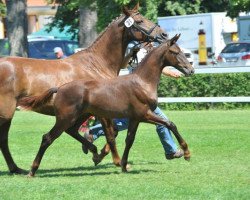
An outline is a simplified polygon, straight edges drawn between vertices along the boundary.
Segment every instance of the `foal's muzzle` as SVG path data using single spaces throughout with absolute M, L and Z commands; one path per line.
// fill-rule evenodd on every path
M 193 67 L 191 67 L 191 69 L 187 67 L 184 67 L 183 69 L 182 67 L 184 75 L 187 76 L 192 76 L 190 75 L 194 74 L 195 71 Z

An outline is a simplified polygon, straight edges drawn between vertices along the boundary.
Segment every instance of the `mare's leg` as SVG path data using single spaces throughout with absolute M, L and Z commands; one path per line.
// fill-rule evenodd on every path
M 104 130 L 107 142 L 107 143 L 103 149 L 102 150 L 100 156 L 101 159 L 100 162 L 108 153 L 110 149 L 112 153 L 113 162 L 116 166 L 120 166 L 120 159 L 116 146 L 115 138 L 117 134 L 117 133 L 114 129 L 114 125 L 112 119 L 106 119 L 102 118 L 101 120 L 102 126 Z M 99 163 L 94 163 L 96 164 L 100 163 L 98 162 Z
M 100 154 L 99 155 L 100 162 L 99 163 L 105 158 L 103 157 L 106 157 L 108 155 L 110 151 L 110 147 L 108 143 L 106 143 L 102 149 Z M 117 137 L 118 133 L 118 131 L 116 130 L 114 130 L 114 136 Z
M 165 126 L 172 131 L 181 147 L 184 152 L 184 156 L 185 160 L 189 160 L 190 158 L 190 152 L 188 148 L 188 146 L 186 142 L 182 137 L 178 131 L 178 130 L 175 124 L 172 122 L 168 120 L 162 118 L 156 115 L 151 111 L 148 111 L 146 116 L 145 117 L 145 121 L 151 123 L 156 124 L 160 124 Z
M 129 152 L 131 147 L 132 147 L 135 137 L 137 129 L 138 128 L 139 122 L 134 119 L 132 121 L 131 119 L 129 120 L 129 124 L 126 140 L 125 139 L 126 144 L 125 149 L 122 157 L 121 164 L 122 170 L 123 172 L 127 172 L 127 164 Z
M 10 172 L 13 173 L 20 174 L 25 173 L 25 171 L 19 168 L 15 163 L 10 152 L 8 144 L 8 136 L 11 123 L 15 111 L 16 105 L 16 100 L 13 98 L 9 96 L 8 96 L 6 91 L 4 91 L 5 95 L 4 96 L 0 96 L 0 149 L 8 166 Z M 1 89 L 3 88 L 0 89 L 1 93 L 2 93 Z
M 124 119 L 114 119 L 113 122 L 115 124 L 114 129 L 114 134 L 116 138 L 118 134 L 118 131 L 122 131 L 128 129 L 128 124 L 129 122 L 127 118 L 122 118 Z M 103 147 L 103 149 L 101 151 L 100 155 L 99 153 L 99 158 L 102 160 L 110 151 L 110 147 L 108 143 Z M 92 133 L 95 135 L 97 134 Z
M 10 173 L 21 174 L 27 173 L 26 172 L 26 171 L 18 167 L 17 166 L 14 161 L 11 155 L 8 144 L 8 137 L 9 129 L 11 124 L 11 120 L 9 120 L 0 125 L 0 150 L 1 150 L 5 160 L 8 166 Z

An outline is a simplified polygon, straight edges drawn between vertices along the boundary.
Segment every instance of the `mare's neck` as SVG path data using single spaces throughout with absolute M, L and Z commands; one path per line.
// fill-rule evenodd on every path
M 128 41 L 126 37 L 125 39 L 124 32 L 124 26 L 119 27 L 119 25 L 118 25 L 123 18 L 124 17 L 119 17 L 116 21 L 112 22 L 108 27 L 97 39 L 89 48 L 90 52 L 94 53 L 96 61 L 95 63 L 94 61 L 95 68 L 99 71 L 105 73 L 110 73 L 113 75 L 118 75 L 120 70 L 122 66 L 123 60 L 125 56 L 125 52 L 128 45 Z

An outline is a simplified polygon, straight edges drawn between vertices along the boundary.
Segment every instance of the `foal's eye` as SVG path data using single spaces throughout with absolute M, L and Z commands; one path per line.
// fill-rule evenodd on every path
M 178 55 L 179 52 L 171 50 L 169 51 L 174 55 Z

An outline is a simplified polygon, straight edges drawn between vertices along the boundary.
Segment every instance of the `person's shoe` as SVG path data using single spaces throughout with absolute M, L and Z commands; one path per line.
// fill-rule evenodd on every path
M 169 154 L 165 154 L 167 160 L 171 160 L 177 158 L 181 158 L 184 154 L 183 150 L 179 149 L 174 153 Z
M 89 135 L 89 132 L 85 132 L 84 134 L 84 138 L 88 140 L 89 142 L 93 143 L 94 141 L 93 137 L 90 133 Z M 88 149 L 86 145 L 82 145 L 82 149 L 85 154 L 88 154 Z

